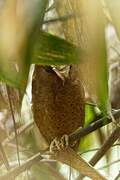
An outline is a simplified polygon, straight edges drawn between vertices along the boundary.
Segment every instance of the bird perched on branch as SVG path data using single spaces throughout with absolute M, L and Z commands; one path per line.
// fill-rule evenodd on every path
M 75 131 L 84 124 L 85 99 L 84 94 L 84 89 L 81 83 L 80 78 L 78 75 L 77 69 L 77 65 L 74 65 L 70 66 L 66 66 L 65 68 L 59 69 L 55 67 L 47 66 L 35 66 L 34 75 L 33 73 L 32 90 L 32 103 L 34 118 L 35 122 L 38 127 L 40 132 L 48 143 L 49 145 L 54 139 L 55 137 L 60 138 L 65 134 L 69 135 Z

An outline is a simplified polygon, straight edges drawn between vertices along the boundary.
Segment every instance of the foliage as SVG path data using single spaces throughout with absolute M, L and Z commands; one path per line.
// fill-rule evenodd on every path
M 80 0 L 62 0 L 54 0 L 53 6 L 49 7 L 51 1 L 45 0 L 30 0 L 23 1 L 7 0 L 1 5 L 0 24 L 0 80 L 10 86 L 19 89 L 22 93 L 22 99 L 27 89 L 29 92 L 29 72 L 31 76 L 30 68 L 32 64 L 43 65 L 66 65 L 77 64 L 81 73 L 81 78 L 85 87 L 86 94 L 89 94 L 90 103 L 86 103 L 85 112 L 85 123 L 83 131 L 85 131 L 93 126 L 92 122 L 101 118 L 102 118 L 105 123 L 106 116 L 111 112 L 109 95 L 110 91 L 110 87 L 108 85 L 109 74 L 108 73 L 109 69 L 108 64 L 108 51 L 105 31 L 109 23 L 113 25 L 120 39 L 120 29 L 119 14 L 120 4 L 119 0 L 104 0 L 100 1 L 96 0 Z M 27 119 L 30 123 L 30 127 L 26 128 L 23 116 L 22 123 L 17 121 L 19 135 L 20 151 L 20 156 L 23 161 L 29 163 L 25 160 L 38 152 L 41 145 L 45 144 L 41 137 L 39 137 L 35 127 L 33 129 L 33 123 L 31 123 L 32 115 L 29 118 L 30 110 L 26 112 L 27 105 L 23 105 L 23 110 L 26 115 Z M 53 175 L 60 179 L 64 179 L 66 169 L 62 170 L 61 165 L 56 164 L 54 161 L 51 167 L 51 161 L 43 164 L 42 161 L 30 168 L 26 167 L 30 171 L 24 171 L 17 179 L 32 177 L 37 179 L 39 177 L 46 179 L 46 178 L 53 179 Z M 1 156 L 3 161 L 7 168 L 9 168 L 8 158 L 12 162 L 16 161 L 15 153 L 16 149 L 14 147 L 12 153 L 10 143 L 13 143 L 15 136 L 10 136 L 12 140 L 7 139 L 7 134 L 0 122 L 0 131 L 5 133 L 0 143 Z M 102 146 L 104 138 L 108 136 L 104 128 L 103 129 L 93 135 L 89 134 L 89 136 L 84 138 L 81 142 L 79 151 L 84 151 L 91 147 Z M 54 18 L 55 13 L 58 16 L 52 25 L 59 36 L 52 35 L 49 30 L 51 23 L 44 25 L 44 17 L 49 16 L 50 12 Z M 11 118 L 11 112 L 8 112 L 6 116 L 9 121 Z M 7 171 L 1 165 L 0 172 L 3 173 Z M 13 132 L 13 123 L 12 125 L 8 123 L 8 126 L 10 126 Z M 4 145 L 6 152 L 2 151 Z M 14 101 L 14 96 L 11 96 L 12 101 Z M 7 160 L 6 151 L 9 155 Z M 18 113 L 14 112 L 17 118 Z M 40 159 L 45 159 L 41 155 Z M 39 162 L 39 158 L 34 162 Z M 27 150 L 22 147 L 26 146 Z M 58 28 L 62 26 L 62 30 Z M 6 110 L 8 110 L 8 102 Z M 18 167 L 16 171 L 20 171 Z M 70 17 L 68 18 L 62 18 L 64 17 Z M 0 93 L 0 99 L 1 97 L 1 91 Z M 31 128 L 30 131 L 27 129 Z M 61 23 L 60 21 L 64 19 Z M 108 142 L 110 141 L 108 137 Z

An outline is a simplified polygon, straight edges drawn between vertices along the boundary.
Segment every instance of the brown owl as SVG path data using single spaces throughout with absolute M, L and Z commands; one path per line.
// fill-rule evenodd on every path
M 40 66 L 36 65 L 35 68 L 33 76 L 32 87 L 32 105 L 33 109 L 34 119 L 40 131 L 40 132 L 48 143 L 49 145 L 55 137 L 61 138 L 64 134 L 68 135 L 72 133 L 84 124 L 85 104 L 85 98 L 84 89 L 81 82 L 78 71 L 77 70 L 77 65 L 74 65 L 70 66 L 68 76 L 64 76 L 63 73 L 60 77 L 56 72 L 53 67 L 47 66 Z M 62 75 L 63 78 L 61 78 Z

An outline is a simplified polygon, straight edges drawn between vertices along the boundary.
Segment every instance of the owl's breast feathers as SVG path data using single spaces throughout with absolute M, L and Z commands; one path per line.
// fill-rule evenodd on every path
M 85 101 L 84 93 L 84 89 L 79 78 L 79 75 L 77 78 L 77 73 L 73 74 L 74 67 L 71 68 L 70 77 L 66 78 L 64 84 L 63 83 L 61 79 L 51 69 L 40 66 L 36 66 L 35 69 L 33 77 L 32 88 L 32 97 L 33 109 L 34 119 L 41 133 L 45 138 L 49 144 L 56 137 L 60 137 L 65 134 L 69 134 L 73 132 L 78 128 L 83 125 L 84 121 Z

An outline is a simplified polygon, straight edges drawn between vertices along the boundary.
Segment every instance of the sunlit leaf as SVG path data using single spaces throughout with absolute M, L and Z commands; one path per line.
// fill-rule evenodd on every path
M 63 23 L 64 31 L 66 38 L 71 42 L 73 42 L 77 44 L 84 49 L 86 53 L 82 58 L 82 60 L 80 56 L 80 63 L 79 67 L 81 72 L 80 77 L 82 78 L 87 90 L 88 90 L 90 96 L 93 100 L 96 104 L 97 103 L 104 113 L 108 112 L 107 111 L 108 101 L 108 86 L 107 57 L 106 53 L 105 34 L 105 28 L 104 17 L 101 4 L 100 1 L 96 0 L 90 1 L 92 0 L 69 0 L 69 4 L 67 0 L 62 0 L 64 1 L 57 0 L 56 3 L 57 9 L 59 14 L 62 16 L 72 13 L 77 16 L 72 18 L 66 22 Z
M 90 105 L 86 104 L 85 109 L 85 126 L 86 126 L 91 123 L 94 119 L 96 114 L 95 113 L 95 107 Z
M 100 110 L 97 106 L 87 103 L 86 102 L 85 109 L 85 122 L 84 126 L 88 126 L 92 121 L 96 121 L 94 120 L 100 118 L 100 117 L 102 114 Z
M 65 40 L 47 33 L 42 31 L 41 30 L 39 34 L 37 37 L 34 45 L 33 48 L 32 62 L 30 62 L 34 64 L 51 65 L 59 65 L 66 64 L 77 63 L 81 60 L 77 57 L 79 56 L 77 55 L 82 56 L 83 52 L 83 51 L 79 49 L 79 48 L 72 44 L 66 41 Z

